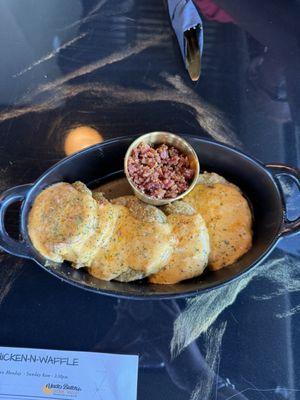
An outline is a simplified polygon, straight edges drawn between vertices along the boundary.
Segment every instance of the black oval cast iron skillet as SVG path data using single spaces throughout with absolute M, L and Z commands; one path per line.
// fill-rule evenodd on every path
M 252 205 L 254 218 L 254 236 L 253 245 L 249 252 L 231 266 L 215 272 L 207 271 L 200 277 L 172 285 L 152 285 L 145 280 L 131 283 L 109 282 L 99 280 L 91 276 L 83 269 L 75 270 L 67 263 L 60 264 L 47 262 L 32 246 L 27 230 L 28 214 L 35 198 L 42 190 L 50 185 L 60 181 L 72 182 L 79 180 L 89 185 L 118 171 L 122 173 L 124 156 L 127 149 L 136 136 L 113 139 L 89 148 L 62 160 L 47 171 L 33 184 L 18 186 L 7 190 L 0 198 L 0 247 L 7 252 L 25 258 L 32 259 L 49 272 L 64 281 L 74 285 L 94 292 L 118 297 L 138 299 L 156 299 L 181 297 L 195 295 L 213 288 L 223 285 L 255 267 L 269 254 L 281 237 L 298 232 L 300 228 L 300 218 L 294 221 L 289 221 L 286 216 L 285 204 L 280 184 L 277 178 L 281 175 L 289 175 L 300 187 L 300 171 L 292 167 L 276 164 L 264 165 L 243 153 L 222 144 L 197 137 L 183 136 L 191 143 L 199 157 L 201 171 L 207 170 L 216 172 L 222 175 L 227 179 L 239 186 Z M 10 204 L 22 200 L 21 215 L 21 231 L 22 241 L 17 241 L 9 237 L 4 225 L 5 213 Z

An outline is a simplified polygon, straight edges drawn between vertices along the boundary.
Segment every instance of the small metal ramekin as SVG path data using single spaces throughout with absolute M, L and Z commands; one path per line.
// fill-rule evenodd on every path
M 199 161 L 196 153 L 191 145 L 181 137 L 171 133 L 158 131 L 145 134 L 136 139 L 129 147 L 126 153 L 124 161 L 124 168 L 127 179 L 135 194 L 139 199 L 149 204 L 159 206 L 165 205 L 175 201 L 181 199 L 191 191 L 194 187 L 198 180 L 200 171 Z M 175 198 L 167 199 L 159 199 L 146 195 L 137 189 L 135 185 L 130 178 L 127 166 L 129 157 L 133 149 L 138 146 L 141 142 L 153 145 L 167 144 L 173 146 L 179 150 L 185 155 L 189 158 L 190 163 L 191 167 L 195 172 L 193 180 L 190 185 L 188 189 Z

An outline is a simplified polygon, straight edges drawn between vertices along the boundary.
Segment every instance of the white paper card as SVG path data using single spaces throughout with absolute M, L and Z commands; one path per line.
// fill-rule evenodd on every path
M 36 400 L 40 399 L 59 400 L 136 400 L 137 390 L 138 356 L 128 355 L 118 355 L 99 353 L 32 349 L 0 347 L 0 399 L 13 400 L 17 399 Z

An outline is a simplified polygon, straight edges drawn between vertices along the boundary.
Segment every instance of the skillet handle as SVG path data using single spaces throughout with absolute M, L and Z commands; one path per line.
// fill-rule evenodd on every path
M 24 242 L 15 240 L 9 236 L 6 230 L 5 225 L 5 218 L 6 212 L 9 206 L 14 203 L 21 200 L 25 199 L 28 192 L 32 186 L 31 184 L 27 184 L 14 187 L 8 190 L 1 194 L 0 199 L 0 248 L 8 253 L 26 258 L 31 258 L 32 255 L 29 246 Z
M 286 165 L 282 164 L 266 164 L 266 168 L 270 169 L 277 181 L 280 186 L 278 176 L 287 176 L 291 178 L 297 185 L 300 191 L 300 170 L 291 166 Z M 284 219 L 281 230 L 281 235 L 291 235 L 300 232 L 300 217 L 292 221 L 287 218 L 286 205 L 284 203 Z

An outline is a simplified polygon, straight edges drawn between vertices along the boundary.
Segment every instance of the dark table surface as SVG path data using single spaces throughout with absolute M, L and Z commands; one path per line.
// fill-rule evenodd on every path
M 76 125 L 91 125 L 100 132 L 105 140 L 118 136 L 161 130 L 209 137 L 232 145 L 265 162 L 280 162 L 300 167 L 300 148 L 299 123 L 300 93 L 298 33 L 299 5 L 297 1 L 216 1 L 230 12 L 235 22 L 226 24 L 203 17 L 205 42 L 201 77 L 197 85 L 191 82 L 184 67 L 176 40 L 171 28 L 166 6 L 162 0 L 81 1 L 77 0 L 0 0 L 0 7 L 0 190 L 33 181 L 50 166 L 64 157 L 64 141 L 68 131 Z M 47 273 L 34 263 L 0 253 L 0 346 L 7 346 L 140 354 L 138 399 L 202 399 L 300 399 L 300 294 L 300 243 L 299 235 L 282 240 L 270 257 L 251 274 L 228 286 L 190 300 L 143 302 L 120 300 L 87 292 L 62 282 Z M 286 194 L 290 219 L 299 213 L 299 192 L 289 179 L 282 182 Z M 18 226 L 18 207 L 10 210 L 7 229 L 14 233 Z

